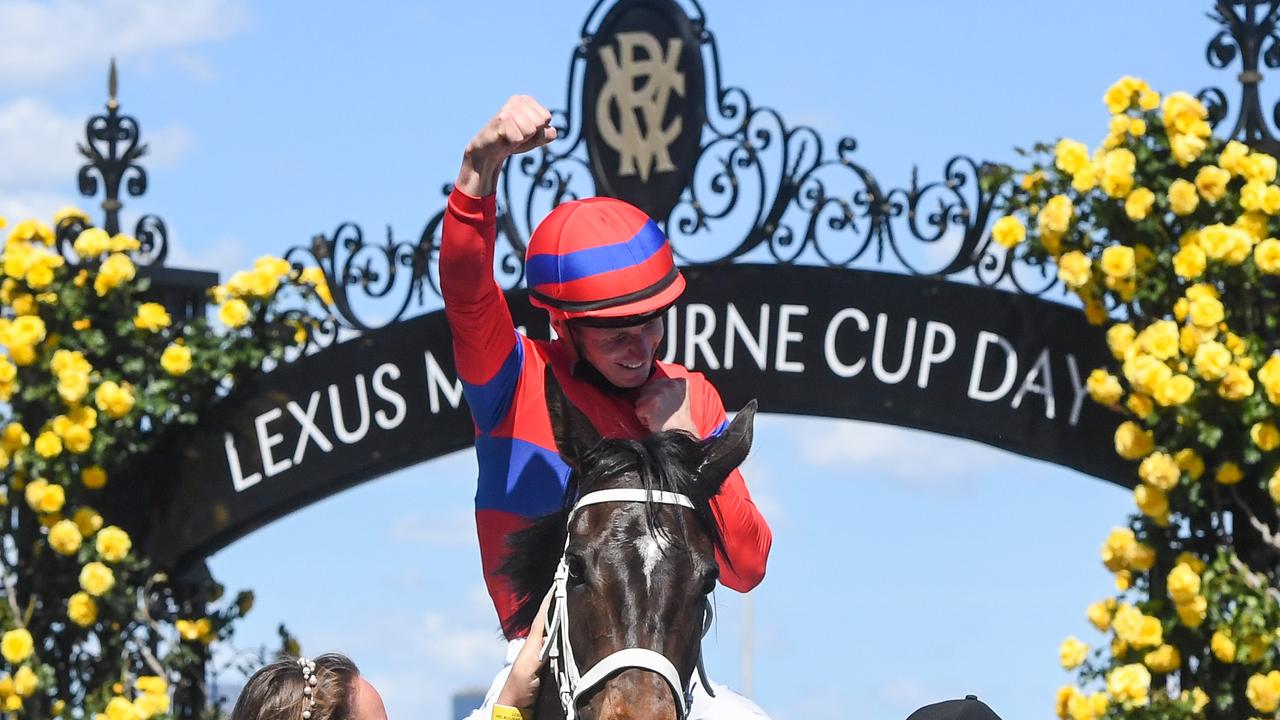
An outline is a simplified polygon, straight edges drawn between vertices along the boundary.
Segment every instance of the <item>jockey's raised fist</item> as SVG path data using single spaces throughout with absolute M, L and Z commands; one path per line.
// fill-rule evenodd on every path
M 476 134 L 467 147 L 467 153 L 473 158 L 489 160 L 502 160 L 511 155 L 526 152 L 549 143 L 556 138 L 556 130 L 551 125 L 551 113 L 533 98 L 525 94 L 510 97 L 496 115 Z

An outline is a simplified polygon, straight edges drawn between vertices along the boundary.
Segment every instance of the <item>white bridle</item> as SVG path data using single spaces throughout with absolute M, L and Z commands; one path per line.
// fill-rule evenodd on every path
M 557 682 L 561 704 L 567 720 L 576 720 L 578 698 L 621 669 L 636 668 L 652 671 L 662 677 L 670 687 L 682 720 L 687 717 L 692 698 L 692 677 L 688 686 L 682 686 L 677 670 L 670 660 L 660 653 L 644 648 L 626 648 L 610 654 L 583 673 L 579 671 L 568 634 L 569 621 L 567 600 L 568 574 L 567 551 L 564 552 L 557 567 L 551 591 L 554 600 L 541 653 L 542 660 L 550 659 L 552 673 Z M 692 501 L 685 495 L 663 491 L 649 491 L 642 489 L 611 489 L 589 493 L 578 500 L 565 522 L 568 526 L 579 509 L 586 506 L 609 502 L 652 502 L 695 509 Z M 698 675 L 707 694 L 714 695 L 705 674 L 700 647 L 697 662 Z M 702 632 L 704 637 L 713 622 L 712 603 L 708 597 Z M 566 551 L 569 539 L 566 535 Z

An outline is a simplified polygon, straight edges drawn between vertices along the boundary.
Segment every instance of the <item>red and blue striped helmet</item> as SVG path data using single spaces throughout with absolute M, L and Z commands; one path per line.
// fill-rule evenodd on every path
M 685 281 L 675 264 L 671 247 L 663 231 L 643 211 L 624 201 L 605 196 L 566 202 L 556 207 L 533 232 L 526 254 L 526 276 L 531 303 L 565 319 L 588 318 L 617 318 L 646 315 L 661 310 L 672 303 L 685 289 Z

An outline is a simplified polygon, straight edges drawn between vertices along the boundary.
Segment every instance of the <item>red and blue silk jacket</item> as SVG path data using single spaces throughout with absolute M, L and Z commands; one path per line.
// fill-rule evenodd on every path
M 501 622 L 515 611 L 517 600 L 498 571 L 508 551 L 506 536 L 529 525 L 533 519 L 561 509 L 569 471 L 556 449 L 544 396 L 544 371 L 549 363 L 569 399 L 585 413 L 604 437 L 640 438 L 649 433 L 635 416 L 633 402 L 625 393 L 609 392 L 571 373 L 572 351 L 564 341 L 536 341 L 516 332 L 506 300 L 493 276 L 496 229 L 496 197 L 474 198 L 454 188 L 444 221 L 439 270 L 447 320 L 451 328 L 456 366 L 474 422 L 478 473 L 475 512 L 485 582 Z M 734 470 L 713 502 L 730 563 L 720 556 L 721 584 L 743 593 L 762 581 L 772 540 L 771 531 L 752 500 L 740 472 Z M 693 415 L 703 438 L 717 435 L 728 425 L 719 392 L 701 375 L 679 365 L 657 362 L 656 374 L 687 379 Z

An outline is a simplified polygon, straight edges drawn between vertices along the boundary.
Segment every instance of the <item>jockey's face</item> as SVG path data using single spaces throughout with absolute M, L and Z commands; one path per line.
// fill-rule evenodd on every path
M 575 324 L 569 329 L 574 335 L 583 358 L 599 371 L 611 384 L 622 388 L 634 388 L 643 385 L 649 378 L 656 353 L 664 335 L 664 320 L 659 316 L 639 325 L 611 328 L 597 327 Z M 557 327 L 557 333 L 563 335 L 561 328 Z

